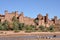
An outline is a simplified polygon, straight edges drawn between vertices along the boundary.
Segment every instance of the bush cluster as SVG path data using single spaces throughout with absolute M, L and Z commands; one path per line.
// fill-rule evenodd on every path
M 54 30 L 54 26 L 52 24 L 51 26 L 47 28 L 42 25 L 41 24 L 37 30 L 36 31 L 36 26 L 32 25 L 26 25 L 23 23 L 18 22 L 18 19 L 14 16 L 12 19 L 12 23 L 9 23 L 6 19 L 4 22 L 0 22 L 0 30 L 15 30 L 13 31 L 17 32 L 21 30 L 23 30 L 27 32 L 33 32 L 38 31 L 47 32 L 48 31 L 53 32 Z M 36 22 L 37 24 L 37 19 Z

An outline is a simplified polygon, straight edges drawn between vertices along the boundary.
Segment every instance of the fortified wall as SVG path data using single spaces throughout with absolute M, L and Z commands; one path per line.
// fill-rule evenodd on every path
M 44 16 L 43 16 L 40 14 L 38 14 L 36 18 L 25 17 L 23 12 L 22 11 L 19 15 L 18 11 L 17 11 L 10 13 L 6 10 L 5 11 L 5 15 L 1 15 L 0 13 L 0 22 L 4 22 L 6 20 L 11 23 L 12 22 L 12 18 L 15 16 L 21 24 L 22 23 L 23 23 L 27 25 L 34 25 L 38 26 L 42 25 L 46 27 L 49 27 L 51 25 L 60 24 L 60 19 L 57 19 L 57 16 L 54 16 L 54 18 L 50 20 L 48 17 L 48 14 L 47 14 Z

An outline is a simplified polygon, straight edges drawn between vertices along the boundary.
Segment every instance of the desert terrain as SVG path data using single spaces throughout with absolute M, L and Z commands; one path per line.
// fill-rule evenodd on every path
M 26 33 L 23 31 L 16 33 L 15 33 L 12 31 L 0 31 L 0 40 L 59 40 L 60 38 L 60 32 L 36 32 Z M 2 32 L 4 33 L 1 33 Z

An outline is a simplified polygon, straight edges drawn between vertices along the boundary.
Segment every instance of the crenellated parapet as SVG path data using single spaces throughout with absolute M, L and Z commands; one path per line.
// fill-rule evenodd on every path
M 57 16 L 54 16 L 54 22 L 56 25 L 57 20 Z
M 41 20 L 43 19 L 43 16 L 40 14 L 38 14 L 37 17 L 40 21 Z

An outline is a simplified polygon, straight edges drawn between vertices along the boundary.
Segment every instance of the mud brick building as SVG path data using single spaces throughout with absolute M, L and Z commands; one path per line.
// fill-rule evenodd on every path
M 38 26 L 42 25 L 48 27 L 51 25 L 60 24 L 60 19 L 57 19 L 57 16 L 54 16 L 54 18 L 50 20 L 48 17 L 48 14 L 45 15 L 47 16 L 43 16 L 40 14 L 38 14 L 36 18 L 25 17 L 22 11 L 19 15 L 18 11 L 17 11 L 10 13 L 6 10 L 5 11 L 5 15 L 1 15 L 0 13 L 0 21 L 3 22 L 6 20 L 11 23 L 12 22 L 12 18 L 15 16 L 19 21 L 21 23 L 23 23 L 27 25 L 34 25 Z M 37 22 L 36 23 L 36 21 L 37 21 Z

